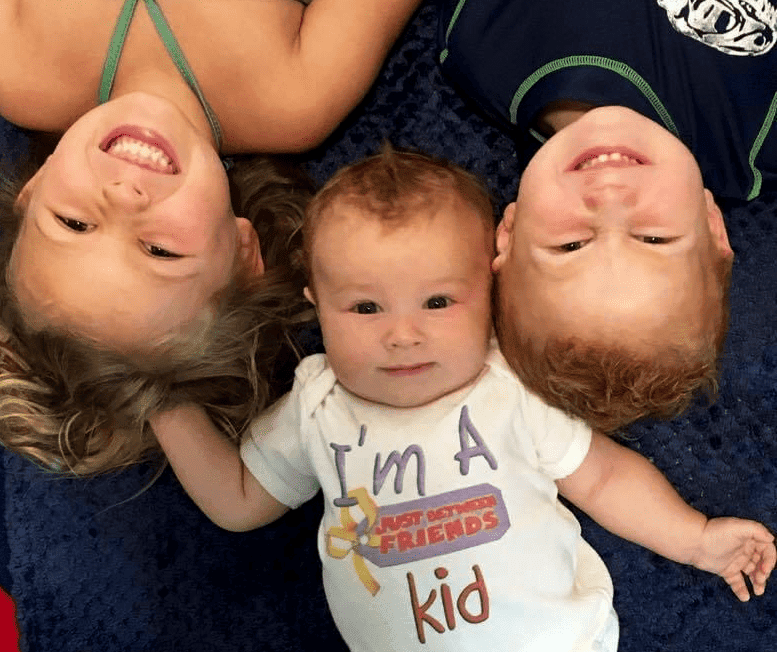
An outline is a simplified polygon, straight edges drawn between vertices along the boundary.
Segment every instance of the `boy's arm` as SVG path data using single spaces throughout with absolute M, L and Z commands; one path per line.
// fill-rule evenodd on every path
M 237 531 L 249 530 L 274 521 L 289 509 L 271 496 L 248 470 L 241 460 L 238 447 L 217 429 L 205 411 L 199 406 L 185 405 L 154 415 L 149 421 L 176 475 L 189 495 L 205 514 L 216 524 L 228 530 Z
M 587 455 L 580 467 L 569 476 L 557 481 L 560 493 L 587 513 L 602 526 L 616 534 L 677 562 L 690 564 L 723 577 L 740 600 L 746 601 L 750 595 L 741 573 L 748 575 L 756 595 L 762 594 L 777 557 L 772 534 L 762 525 L 753 521 L 731 518 L 708 519 L 685 502 L 656 467 L 639 454 L 618 444 L 611 439 L 595 432 Z

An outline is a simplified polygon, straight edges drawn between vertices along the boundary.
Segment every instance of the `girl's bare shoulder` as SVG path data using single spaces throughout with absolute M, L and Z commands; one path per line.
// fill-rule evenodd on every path
M 36 0 L 0 0 L 0 114 L 13 122 L 35 129 L 61 131 L 94 105 L 101 72 L 111 36 L 125 0 L 58 0 L 51 2 Z M 206 94 L 214 97 L 213 104 L 239 102 L 236 92 L 249 74 L 261 80 L 264 69 L 272 67 L 272 53 L 291 46 L 298 35 L 304 6 L 294 0 L 156 0 Z M 177 74 L 149 17 L 144 0 L 139 0 L 128 34 L 117 75 L 138 75 L 145 69 L 167 67 L 171 74 Z

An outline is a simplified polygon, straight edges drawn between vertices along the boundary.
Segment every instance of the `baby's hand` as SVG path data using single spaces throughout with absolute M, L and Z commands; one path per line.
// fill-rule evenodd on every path
M 729 585 L 737 597 L 742 601 L 748 601 L 750 596 L 742 573 L 749 577 L 755 595 L 762 595 L 765 590 L 765 585 L 777 559 L 774 537 L 762 524 L 752 521 L 735 518 L 715 518 L 708 521 L 703 532 L 699 552 L 693 563 L 698 568 L 720 575 Z

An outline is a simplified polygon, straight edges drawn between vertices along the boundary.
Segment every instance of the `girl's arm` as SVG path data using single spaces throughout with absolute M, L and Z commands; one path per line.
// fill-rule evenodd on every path
M 154 415 L 149 421 L 176 475 L 189 495 L 205 514 L 217 525 L 231 531 L 246 531 L 274 521 L 289 509 L 271 496 L 248 470 L 241 460 L 238 447 L 224 436 L 216 427 L 203 409 L 193 405 L 185 405 Z
M 321 143 L 362 99 L 374 81 L 391 47 L 422 0 L 313 0 L 301 13 L 301 19 L 291 30 L 283 23 L 262 25 L 262 38 L 254 55 L 262 57 L 261 63 L 254 59 L 245 62 L 246 70 L 245 79 L 254 80 L 250 88 L 243 89 L 243 102 L 252 107 L 261 107 L 260 119 L 253 115 L 253 122 L 245 121 L 239 131 L 242 142 L 235 143 L 238 149 L 250 151 L 253 144 L 262 143 L 262 150 L 304 150 Z M 284 14 L 275 20 L 284 21 L 289 18 Z
M 733 518 L 708 519 L 684 501 L 657 468 L 639 454 L 618 444 L 602 434 L 594 433 L 589 451 L 581 466 L 570 476 L 557 481 L 560 493 L 583 510 L 604 527 L 616 534 L 677 562 L 690 564 L 723 577 L 740 600 L 746 601 L 750 595 L 741 573 L 748 575 L 756 595 L 762 594 L 777 557 L 772 534 L 761 523 Z

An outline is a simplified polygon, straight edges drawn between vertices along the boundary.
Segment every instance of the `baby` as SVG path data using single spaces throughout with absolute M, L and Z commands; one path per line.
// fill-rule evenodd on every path
M 721 575 L 741 600 L 750 598 L 742 573 L 748 575 L 755 594 L 761 594 L 777 557 L 771 534 L 759 523 L 732 518 L 708 519 L 685 503 L 649 461 L 541 401 L 523 387 L 493 344 L 490 314 L 493 216 L 489 198 L 477 181 L 452 164 L 388 148 L 376 156 L 339 171 L 315 197 L 307 210 L 304 237 L 309 277 L 305 295 L 316 305 L 327 354 L 307 357 L 299 365 L 293 390 L 255 421 L 239 449 L 218 431 L 199 406 L 182 406 L 152 417 L 151 424 L 183 486 L 202 510 L 218 525 L 238 532 L 266 524 L 323 490 L 325 505 L 318 541 L 328 602 L 338 628 L 351 650 L 617 650 L 618 633 L 611 579 L 603 561 L 581 537 L 579 524 L 557 496 L 564 495 L 610 530 L 670 558 Z

